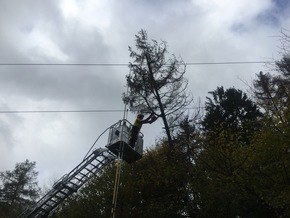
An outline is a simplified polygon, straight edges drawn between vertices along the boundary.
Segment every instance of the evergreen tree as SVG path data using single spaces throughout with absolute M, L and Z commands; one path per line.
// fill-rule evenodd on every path
M 17 163 L 13 171 L 8 170 L 0 173 L 0 177 L 2 184 L 0 195 L 1 207 L 1 213 L 6 217 L 14 217 L 20 213 L 23 209 L 34 202 L 39 195 L 40 189 L 38 186 L 37 178 L 38 172 L 35 171 L 35 167 L 36 163 L 27 160 L 21 163 Z
M 280 61 L 276 61 L 274 71 L 267 73 L 260 72 L 254 82 L 254 86 L 253 88 L 256 99 L 259 105 L 265 112 L 265 122 L 261 134 L 257 135 L 253 148 L 253 152 L 251 168 L 248 173 L 253 180 L 258 194 L 264 199 L 266 205 L 274 210 L 276 217 L 290 217 L 290 208 L 289 204 L 290 200 L 289 195 L 290 197 L 290 157 L 289 153 L 290 135 L 290 40 L 290 36 L 282 33 L 281 39 L 282 45 L 282 53 L 283 57 Z
M 262 117 L 262 113 L 258 109 L 256 104 L 252 100 L 248 98 L 246 94 L 241 91 L 234 88 L 230 88 L 226 90 L 222 87 L 218 87 L 215 91 L 209 92 L 212 96 L 212 98 L 207 97 L 207 101 L 205 105 L 206 114 L 202 122 L 205 132 L 212 137 L 217 137 L 220 131 L 228 131 L 235 134 L 239 139 L 240 142 L 247 144 L 249 144 L 249 141 L 254 132 L 258 131 L 261 125 L 260 120 Z
M 252 100 L 248 98 L 246 94 L 239 90 L 232 88 L 226 90 L 222 87 L 218 87 L 215 91 L 211 92 L 212 98 L 207 97 L 206 108 L 206 113 L 202 122 L 203 128 L 203 132 L 199 143 L 200 151 L 196 158 L 195 165 L 195 174 L 197 175 L 193 184 L 194 189 L 198 190 L 197 203 L 201 209 L 198 217 L 210 217 L 213 213 L 218 217 L 254 217 L 262 211 L 261 208 L 267 211 L 264 207 L 260 207 L 262 204 L 253 190 L 248 187 L 245 179 L 242 175 L 248 164 L 248 158 L 250 154 L 250 146 L 253 140 L 255 133 L 261 129 L 261 123 L 260 119 L 262 115 Z M 256 208 L 251 210 L 248 208 Z
M 129 46 L 130 56 L 133 60 L 133 62 L 129 64 L 130 74 L 127 76 L 128 96 L 124 94 L 123 97 L 124 102 L 129 105 L 131 110 L 136 112 L 151 113 L 162 118 L 169 143 L 172 144 L 172 137 L 168 120 L 174 121 L 181 116 L 185 107 L 191 103 L 191 100 L 187 91 L 188 80 L 184 78 L 184 76 L 186 69 L 185 64 L 174 56 L 170 58 L 166 58 L 167 50 L 166 42 L 162 41 L 159 44 L 156 40 L 148 41 L 147 32 L 142 29 L 136 36 L 136 52 Z

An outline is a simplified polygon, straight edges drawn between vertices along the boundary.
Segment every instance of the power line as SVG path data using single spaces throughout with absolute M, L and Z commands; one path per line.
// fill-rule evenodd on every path
M 113 113 L 124 112 L 124 109 L 103 109 L 99 110 L 3 110 L 1 111 L 0 109 L 0 114 L 17 114 L 21 113 L 25 114 L 42 113 Z M 196 109 L 200 109 L 205 107 L 190 107 L 188 108 L 184 108 L 187 110 Z M 132 112 L 134 110 L 128 110 Z
M 184 64 L 188 65 L 227 65 L 244 64 L 260 64 L 275 63 L 275 61 L 229 61 L 225 62 L 199 62 L 187 63 Z
M 10 110 L 6 110 L 0 111 L 0 114 L 8 114 L 25 113 L 109 113 L 118 112 L 122 112 L 125 110 L 113 109 L 105 109 L 101 110 Z
M 0 66 L 89 66 L 101 66 L 105 67 L 114 66 L 118 67 L 123 66 L 127 66 L 130 64 L 120 63 L 0 63 Z M 180 63 L 180 65 L 183 64 L 190 66 L 191 65 L 227 65 L 246 64 L 260 64 L 275 63 L 275 61 L 227 61 L 223 62 L 188 62 Z
M 128 64 L 118 63 L 0 63 L 0 66 L 128 66 Z

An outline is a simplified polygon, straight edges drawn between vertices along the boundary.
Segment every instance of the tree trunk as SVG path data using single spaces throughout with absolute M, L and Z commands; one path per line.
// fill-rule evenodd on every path
M 168 140 L 169 145 L 172 146 L 173 146 L 172 140 L 169 127 L 164 110 L 163 105 L 161 101 L 161 98 L 157 89 L 156 88 L 155 79 L 154 81 L 153 72 L 150 63 L 149 59 L 148 61 L 148 56 L 146 53 L 146 59 L 148 67 L 149 72 L 153 86 L 153 88 L 155 92 L 156 96 L 156 100 L 158 101 L 159 107 L 161 114 L 162 119 L 164 124 L 164 126 Z

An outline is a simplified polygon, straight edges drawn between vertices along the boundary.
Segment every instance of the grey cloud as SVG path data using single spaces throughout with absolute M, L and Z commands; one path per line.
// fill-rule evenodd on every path
M 11 96 L 29 96 L 29 98 L 38 101 L 44 100 L 59 101 L 66 101 L 72 104 L 79 105 L 83 102 L 90 101 L 93 103 L 97 100 L 105 102 L 110 101 L 111 93 L 120 93 L 122 88 L 120 81 L 113 76 L 111 76 L 119 72 L 114 71 L 108 72 L 106 68 L 78 67 L 62 66 L 58 67 L 52 66 L 12 66 L 6 68 L 5 72 L 0 72 L 0 88 L 2 95 Z
M 134 47 L 135 34 L 142 28 L 148 30 L 149 38 L 168 41 L 168 51 L 182 57 L 185 62 L 252 61 L 269 56 L 275 51 L 275 42 L 267 36 L 279 34 L 280 27 L 259 25 L 251 19 L 258 14 L 252 14 L 241 19 L 238 11 L 229 18 L 223 11 L 208 4 L 200 6 L 197 1 L 105 1 L 109 23 L 101 28 L 95 23 L 89 25 L 79 17 L 64 17 L 60 5 L 60 1 L 15 1 L 0 0 L 0 62 L 45 63 L 128 63 L 129 59 L 128 45 Z M 14 110 L 32 110 L 122 109 L 121 93 L 125 91 L 125 76 L 130 70 L 126 67 L 42 66 L 0 66 L 0 108 Z M 0 115 L 0 151 L 11 157 L 0 162 L 2 166 L 12 165 L 27 158 L 36 161 L 42 173 L 59 171 L 64 172 L 74 167 L 86 152 L 98 135 L 107 127 L 122 118 L 123 112 L 118 113 L 67 113 L 27 115 L 23 114 L 13 117 Z M 261 69 L 261 65 L 238 65 L 234 66 L 222 65 L 188 66 L 186 75 L 190 81 L 190 89 L 196 99 L 219 86 L 234 86 L 241 89 L 244 84 L 237 77 L 242 76 L 250 80 Z M 41 43 L 45 42 L 33 42 L 40 33 L 46 37 L 65 58 L 60 58 Z M 162 130 L 160 126 L 155 126 L 157 130 L 146 129 L 145 142 L 153 142 L 157 132 Z M 64 153 L 68 156 L 62 160 L 55 157 L 57 153 Z M 90 8 L 91 16 L 95 19 L 94 8 Z M 222 24 L 218 18 L 221 14 L 225 16 Z M 86 7 L 88 3 L 84 0 L 81 4 Z M 14 144 L 13 151 L 9 148 L 9 144 Z M 106 140 L 96 146 L 104 146 Z M 129 114 L 129 120 L 135 116 Z M 237 34 L 240 30 L 244 34 Z M 50 173 L 45 174 L 48 178 Z
M 18 1 L 13 0 L 9 1 L 0 1 L 0 22 L 1 40 L 0 45 L 5 47 L 6 44 L 10 46 L 10 49 L 6 49 L 3 51 L 7 52 L 11 51 L 11 47 L 17 50 L 21 45 L 21 40 L 22 34 L 26 34 L 28 30 L 32 31 L 38 24 L 49 23 L 53 25 L 57 24 L 61 18 L 59 10 L 55 2 L 57 1 L 52 1 L 46 2 L 30 0 L 28 1 Z M 6 54 L 6 58 L 1 60 L 8 60 L 13 61 L 13 57 Z M 14 61 L 18 61 L 17 59 Z

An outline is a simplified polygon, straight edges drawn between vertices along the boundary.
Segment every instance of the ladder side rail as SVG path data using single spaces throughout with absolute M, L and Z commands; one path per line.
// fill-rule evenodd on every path
M 103 168 L 116 158 L 116 156 L 106 149 L 98 149 L 93 152 L 68 174 L 65 175 L 55 183 L 50 191 L 45 195 L 33 206 L 22 213 L 18 218 L 27 217 L 39 217 L 38 215 L 44 214 L 44 210 L 50 212 L 70 195 L 76 191 Z M 98 163 L 94 169 L 93 168 L 93 173 L 89 173 L 89 178 L 87 178 L 76 187 L 75 187 L 65 186 L 66 184 L 69 185 L 70 182 L 74 180 L 75 177 L 85 169 L 88 165 L 94 161 L 98 161 Z M 64 190 L 68 190 L 63 197 L 58 196 L 59 193 L 63 193 Z M 59 199 L 52 201 L 52 206 L 50 203 L 50 199 L 54 199 Z M 49 210 L 45 208 L 50 207 Z M 98 160 L 99 157 L 102 160 Z M 70 190 L 67 188 L 68 187 L 70 188 Z
M 48 214 L 54 209 L 61 203 L 69 196 L 76 191 L 89 180 L 89 179 L 81 183 L 78 187 L 74 187 L 75 189 L 68 190 L 67 187 L 64 187 L 58 190 L 51 195 L 50 198 L 49 198 L 38 207 L 39 210 L 38 211 L 36 207 L 36 210 L 30 214 L 33 216 L 28 216 L 31 217 L 39 217 L 46 216 L 46 214 Z M 114 159 L 108 159 L 100 168 L 100 170 L 96 170 L 95 173 L 95 174 L 101 170 L 101 168 L 102 168 L 113 160 Z M 62 198 L 58 198 L 57 196 L 61 191 L 62 195 L 64 191 L 66 191 L 67 189 L 67 192 L 65 192 L 65 196 Z M 45 213 L 42 211 L 46 211 Z M 93 175 L 92 173 L 91 178 Z M 36 215 L 40 215 L 41 216 L 38 216 Z M 56 200 L 53 200 L 54 199 Z
M 101 164 L 101 162 L 95 167 L 94 173 L 92 173 L 90 174 L 90 178 L 85 181 L 81 184 L 79 186 L 76 190 L 82 186 L 87 182 L 94 176 L 98 173 L 106 166 L 116 158 L 109 158 L 105 157 L 105 162 L 102 162 L 104 164 Z M 63 199 L 63 200 L 54 205 L 48 213 L 52 211 L 54 209 L 64 200 L 66 199 Z M 72 192 L 68 194 L 65 198 L 69 197 L 68 196 L 74 192 L 75 191 L 70 191 Z M 93 161 L 95 161 L 94 159 Z
M 50 191 L 44 200 L 41 201 L 43 202 L 37 202 L 37 204 L 20 217 L 41 217 L 48 212 L 48 213 L 52 210 L 60 203 L 70 195 L 74 192 L 65 188 L 54 189 L 53 187 L 53 190 Z M 63 196 L 58 196 L 58 194 L 60 194 Z
M 49 196 L 51 196 L 54 191 L 55 193 L 55 190 L 53 189 L 51 190 L 44 195 L 41 199 L 32 206 L 28 208 L 22 213 L 18 216 L 18 218 L 31 217 L 30 215 L 33 215 L 38 207 L 41 210 L 43 210 L 42 207 L 45 203 L 47 198 L 48 200 Z M 35 217 L 37 217 L 36 215 Z
M 103 152 L 95 153 L 90 160 L 87 161 L 68 178 L 64 181 L 68 182 L 79 183 L 84 183 L 91 178 L 87 178 L 81 174 L 86 174 L 87 177 L 91 177 L 91 176 L 96 174 L 97 171 L 105 166 L 114 159 L 115 159 L 115 155 L 114 157 L 111 152 L 108 151 L 108 149 L 105 149 L 101 151 Z M 94 162 L 98 163 L 95 165 L 91 164 Z M 76 179 L 74 178 L 78 178 L 76 182 L 72 182 Z M 91 170 L 94 173 L 90 173 Z M 93 167 L 88 167 L 91 165 Z M 82 184 L 79 185 L 82 186 Z
M 75 192 L 87 182 L 94 176 L 98 173 L 106 166 L 116 158 L 115 156 L 111 155 L 111 151 L 110 153 L 107 149 L 99 153 L 93 158 L 89 161 L 83 166 L 87 166 L 89 165 L 93 162 L 97 162 L 97 164 L 95 165 L 91 165 L 94 167 L 90 169 L 89 174 L 85 179 L 86 180 L 80 180 L 82 181 L 77 187 L 70 187 L 73 189 L 69 190 L 71 193 L 68 193 L 66 197 L 56 204 L 51 209 L 48 213 L 50 212 L 60 204 L 66 198 L 71 194 L 74 192 Z M 67 185 L 71 184 L 73 181 L 75 177 L 72 177 L 71 179 L 67 181 Z M 81 168 L 75 176 L 80 175 L 81 172 L 82 174 Z M 85 170 L 87 169 L 83 167 L 82 169 Z M 103 158 L 100 160 L 98 160 L 98 158 Z M 81 181 L 79 180 L 77 180 L 77 181 Z M 67 186 L 64 187 L 67 188 Z M 109 154 L 104 154 L 107 153 Z
M 97 154 L 93 152 L 76 167 L 61 181 L 56 185 L 60 185 L 61 186 L 71 180 L 77 175 L 84 169 L 85 169 L 88 164 L 89 166 L 89 163 L 93 161 L 99 154 L 98 152 Z
M 104 161 L 98 161 L 94 168 L 90 169 L 88 172 L 86 177 L 82 176 L 83 177 L 79 178 L 77 176 L 73 178 L 69 181 L 68 182 L 68 186 L 73 188 L 76 187 L 72 184 L 74 184 L 79 187 L 83 186 L 85 183 L 89 181 L 92 177 L 96 175 L 103 170 L 104 167 L 106 166 L 115 159 L 115 158 L 113 159 L 104 159 Z M 93 160 L 96 161 L 98 160 Z M 80 175 L 79 173 L 78 175 Z
M 85 167 L 90 160 L 95 158 L 95 156 L 97 156 L 103 153 L 104 149 L 101 149 L 101 148 L 94 151 L 88 156 L 78 165 L 71 171 L 63 177 L 63 179 L 58 182 L 64 181 L 71 177 L 71 176 L 75 175 L 76 172 L 78 172 Z
M 113 160 L 109 159 L 108 159 L 104 162 L 100 162 L 93 168 L 89 170 L 91 171 L 87 171 L 87 173 L 84 177 L 83 172 L 82 170 L 82 172 L 78 174 L 74 177 L 67 181 L 67 184 L 66 182 L 67 187 L 74 189 L 78 189 L 82 186 L 95 175 L 100 172 L 103 168 L 103 167 L 107 165 Z
M 63 176 L 53 185 L 52 189 L 48 192 L 37 202 L 31 208 L 32 211 L 37 208 L 41 208 L 42 206 L 46 204 L 46 203 L 52 196 L 56 195 L 57 190 L 61 189 L 62 188 L 58 186 L 62 186 L 63 182 L 65 181 L 75 173 L 74 171 L 75 171 L 81 167 L 84 163 L 85 162 L 92 159 L 92 157 L 94 158 L 96 154 L 97 153 L 93 152 L 86 158 L 76 167 L 69 173 Z M 20 214 L 19 218 L 22 217 Z M 29 207 L 28 211 L 30 209 Z M 24 213 L 23 215 L 25 215 Z

